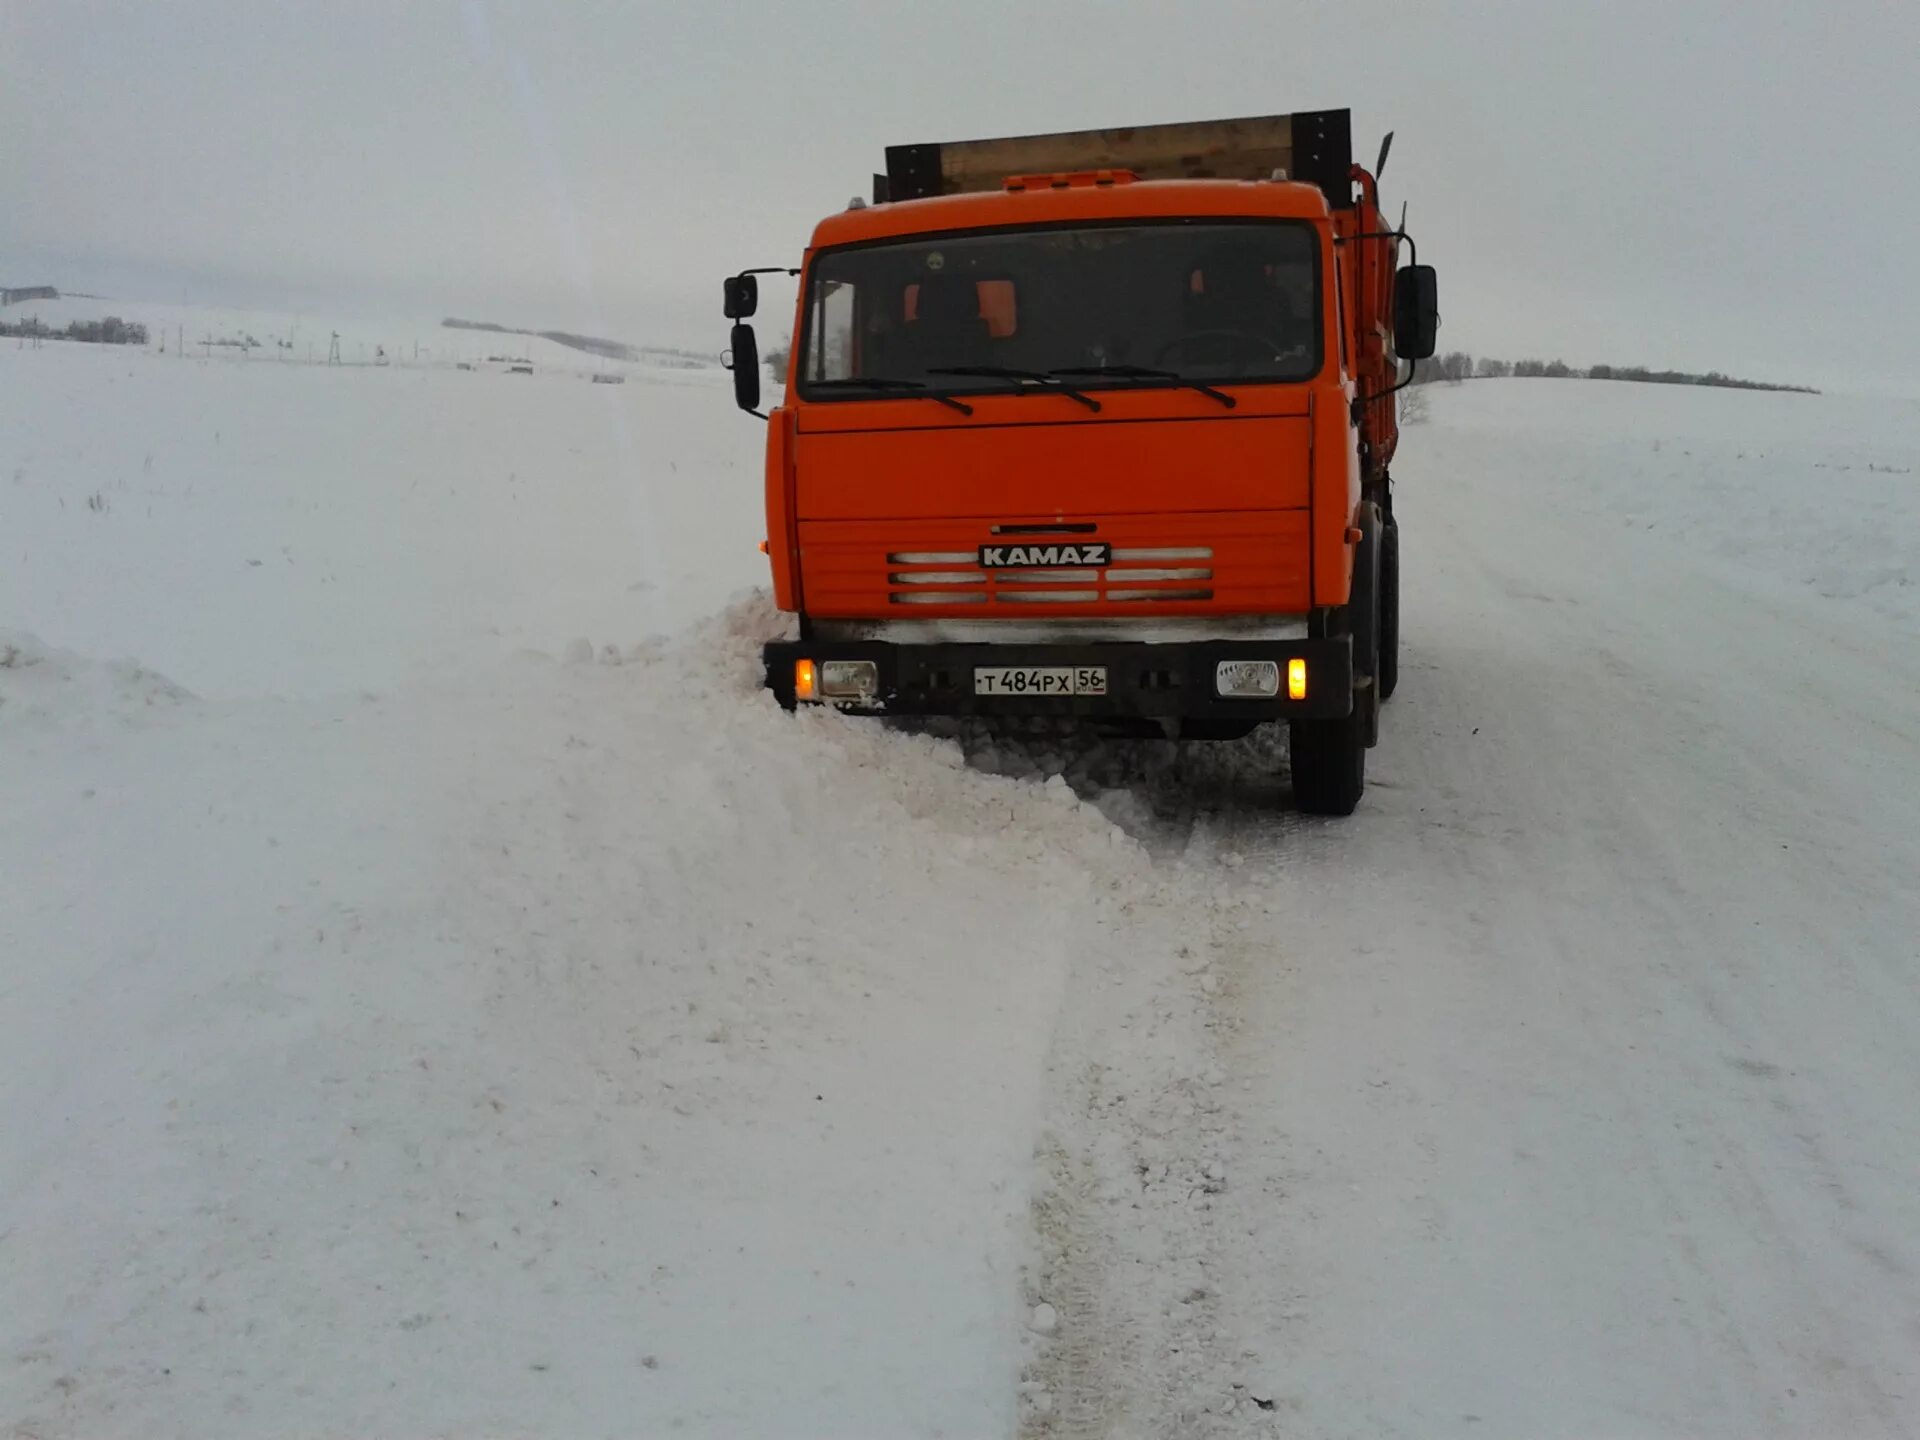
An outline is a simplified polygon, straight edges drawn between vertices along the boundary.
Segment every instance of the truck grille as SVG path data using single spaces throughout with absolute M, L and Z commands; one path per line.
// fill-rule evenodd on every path
M 1199 614 L 1299 614 L 1310 608 L 1310 515 L 1305 509 L 1102 516 L 1084 523 L 1070 511 L 973 519 L 804 519 L 798 525 L 804 610 L 813 618 L 972 618 L 1047 623 L 1096 617 L 1191 616 Z M 992 569 L 979 564 L 979 547 L 995 524 L 1062 532 L 1070 522 L 1079 541 L 1111 545 L 1105 565 L 1067 563 L 1059 568 Z
M 888 571 L 889 603 L 896 605 L 1045 604 L 1156 603 L 1212 600 L 1212 565 L 1170 565 L 1174 561 L 1212 561 L 1213 549 L 1207 546 L 1115 547 L 1107 568 L 1084 568 L 983 570 L 951 568 L 975 563 L 978 555 L 969 551 L 906 551 L 887 554 L 888 566 L 911 567 Z

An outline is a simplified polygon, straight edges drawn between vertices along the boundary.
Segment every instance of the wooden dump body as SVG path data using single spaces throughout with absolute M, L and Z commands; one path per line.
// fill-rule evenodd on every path
M 896 201 L 998 189 L 1012 176 L 1110 170 L 1129 170 L 1142 179 L 1271 179 L 1276 171 L 1321 188 L 1336 209 L 1351 205 L 1351 135 L 1349 110 L 1337 109 L 1241 118 L 887 147 L 887 175 L 875 177 L 875 199 Z

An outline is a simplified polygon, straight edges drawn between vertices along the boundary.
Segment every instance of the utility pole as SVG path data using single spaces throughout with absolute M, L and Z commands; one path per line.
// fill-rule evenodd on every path
M 330 349 L 327 364 L 332 365 L 338 365 L 342 363 L 340 353 L 339 332 L 331 332 Z

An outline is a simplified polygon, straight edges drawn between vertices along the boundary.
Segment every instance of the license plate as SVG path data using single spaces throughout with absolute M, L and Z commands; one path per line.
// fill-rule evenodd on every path
M 976 694 L 998 696 L 1050 696 L 1105 695 L 1107 691 L 1107 671 L 1105 667 L 977 667 L 974 672 Z

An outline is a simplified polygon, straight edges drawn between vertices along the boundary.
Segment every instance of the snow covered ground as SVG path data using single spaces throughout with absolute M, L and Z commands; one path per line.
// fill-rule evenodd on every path
M 1360 815 L 1334 824 L 1291 815 L 1272 743 L 1186 748 L 916 734 L 774 709 L 756 689 L 755 644 L 780 623 L 746 588 L 760 581 L 758 437 L 712 378 L 642 374 L 616 388 L 570 376 L 272 366 L 6 343 L 0 355 L 0 1428 L 15 1436 L 495 1435 L 1907 1435 L 1920 1428 L 1920 708 L 1920 411 L 1883 402 L 1528 380 L 1439 389 L 1401 464 L 1407 662 Z
M 528 646 L 556 651 L 581 632 L 624 644 L 676 629 L 762 577 L 759 454 L 720 371 L 665 374 L 630 366 L 631 384 L 595 385 L 579 374 L 285 365 L 268 360 L 165 358 L 115 347 L 49 342 L 37 350 L 4 341 L 0 621 L 33 626 L 88 655 L 135 655 L 200 695 L 316 694 L 391 682 Z

